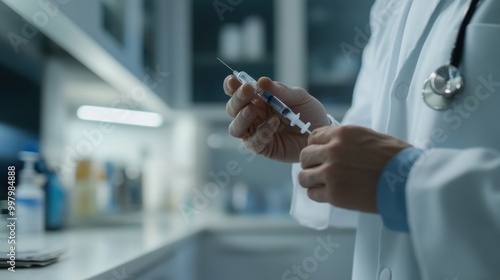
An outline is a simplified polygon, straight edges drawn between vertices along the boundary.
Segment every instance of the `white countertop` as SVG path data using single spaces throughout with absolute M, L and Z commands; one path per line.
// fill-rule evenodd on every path
M 5 269 L 0 270 L 0 279 L 27 280 L 35 279 L 40 280 L 67 280 L 90 279 L 110 279 L 110 275 L 119 275 L 124 272 L 119 269 L 128 263 L 143 267 L 156 260 L 161 250 L 168 250 L 169 246 L 205 230 L 236 230 L 259 229 L 300 229 L 299 225 L 290 218 L 284 217 L 279 218 L 251 217 L 212 217 L 208 219 L 201 220 L 189 225 L 185 223 L 179 217 L 152 217 L 145 215 L 137 223 L 126 225 L 90 228 L 74 229 L 58 232 L 48 233 L 45 237 L 46 244 L 53 246 L 65 245 L 68 251 L 61 257 L 57 263 L 41 268 L 17 269 L 15 273 L 10 272 Z

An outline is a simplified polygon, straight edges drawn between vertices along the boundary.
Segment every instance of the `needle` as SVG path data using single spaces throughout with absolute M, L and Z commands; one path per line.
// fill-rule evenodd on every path
M 234 73 L 236 71 L 233 69 L 229 66 L 223 61 L 219 58 L 217 57 L 218 60 L 228 68 Z

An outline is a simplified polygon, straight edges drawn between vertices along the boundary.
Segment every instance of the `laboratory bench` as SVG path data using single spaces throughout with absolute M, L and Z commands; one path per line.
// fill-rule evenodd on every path
M 303 267 L 302 273 L 307 273 L 310 279 L 343 279 L 350 279 L 354 244 L 354 229 L 330 229 L 323 231 L 315 231 L 302 227 L 289 217 L 256 217 L 222 216 L 200 217 L 195 221 L 187 223 L 180 217 L 168 215 L 141 215 L 140 220 L 135 217 L 135 222 L 112 225 L 69 229 L 64 231 L 47 233 L 45 237 L 46 243 L 55 246 L 66 246 L 67 250 L 56 263 L 42 268 L 18 268 L 14 274 L 3 268 L 0 272 L 0 279 L 75 280 L 81 279 L 104 280 L 150 280 L 171 279 L 180 280 L 285 279 L 293 276 L 293 266 Z M 325 243 L 334 244 L 328 247 Z

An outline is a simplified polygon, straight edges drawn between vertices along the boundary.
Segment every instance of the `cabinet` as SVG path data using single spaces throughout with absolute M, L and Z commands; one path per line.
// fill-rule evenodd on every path
M 71 1 L 66 4 L 59 5 L 60 10 L 75 24 L 109 53 L 130 71 L 141 79 L 143 74 L 142 59 L 142 44 L 143 30 L 139 27 L 143 26 L 143 8 L 142 1 L 101 0 L 87 0 L 85 1 Z
M 173 96 L 171 104 L 177 108 L 196 108 L 207 117 L 227 121 L 223 106 L 227 101 L 228 97 L 224 95 L 222 88 L 223 79 L 232 73 L 215 58 L 219 56 L 225 60 L 223 49 L 229 48 L 250 50 L 251 56 L 243 50 L 241 55 L 234 55 L 225 61 L 232 67 L 240 71 L 245 71 L 256 78 L 266 76 L 296 86 L 305 86 L 303 80 L 305 68 L 304 57 L 305 35 L 304 28 L 305 0 L 254 0 L 250 1 L 228 0 L 207 1 L 203 0 L 172 0 L 169 6 L 169 40 L 170 44 L 169 70 L 175 78 L 171 80 L 169 91 Z M 263 35 L 252 37 L 261 43 L 253 41 L 247 44 L 242 37 L 253 32 Z M 251 25 L 247 34 L 248 21 L 255 23 Z M 226 38 L 228 26 L 230 35 Z M 255 48 L 245 48 L 252 44 Z M 231 43 L 237 41 L 236 46 Z
M 192 102 L 196 104 L 203 103 L 221 103 L 226 101 L 227 97 L 221 93 L 221 84 L 225 77 L 232 73 L 215 58 L 220 57 L 236 70 L 243 70 L 256 77 L 263 75 L 272 77 L 274 73 L 274 6 L 273 1 L 265 0 L 239 1 L 218 1 L 192 0 L 192 41 L 193 67 L 192 71 L 193 85 Z M 249 55 L 245 49 L 256 43 L 256 54 Z M 249 42 L 249 40 L 256 32 L 258 36 L 251 39 L 260 41 Z
M 245 229 L 206 230 L 184 240 L 169 247 L 166 254 L 158 259 L 157 263 L 151 264 L 149 268 L 137 274 L 137 280 L 216 280 L 295 279 L 322 280 L 327 279 L 351 279 L 354 248 L 355 230 L 330 229 L 323 231 L 316 231 L 298 227 L 291 228 Z
M 351 103 L 354 86 L 361 64 L 362 51 L 367 43 L 370 34 L 369 23 L 369 12 L 373 1 L 356 0 L 352 1 L 328 0 L 309 0 L 307 5 L 308 15 L 308 49 L 307 53 L 308 61 L 308 91 L 325 104 L 332 105 L 347 105 Z
M 7 5 L 40 31 L 45 34 L 48 38 L 105 82 L 112 86 L 121 94 L 129 94 L 138 89 L 143 89 L 147 93 L 145 99 L 138 104 L 142 110 L 155 111 L 166 116 L 171 112 L 165 103 L 171 102 L 171 95 L 168 91 L 168 85 L 171 80 L 167 72 L 168 54 L 173 52 L 169 35 L 174 28 L 169 26 L 174 23 L 169 21 L 172 16 L 169 6 L 172 1 L 150 0 L 125 1 L 121 0 L 52 1 L 27 0 L 23 1 L 9 0 L 1 0 Z M 111 106 L 108 104 L 102 104 L 102 100 L 94 97 L 91 103 L 102 106 Z
M 195 237 L 190 237 L 182 241 L 169 247 L 168 251 L 156 264 L 152 264 L 149 268 L 137 274 L 136 280 L 194 280 L 198 279 L 197 276 L 197 238 Z
M 354 86 L 361 64 L 361 55 L 370 35 L 369 22 L 369 13 L 373 1 L 356 0 L 347 2 L 343 1 L 315 0 L 233 1 L 215 1 L 191 0 L 190 4 L 186 5 L 191 19 L 190 28 L 192 36 L 188 42 L 190 52 L 188 56 L 192 62 L 186 82 L 192 85 L 189 104 L 220 104 L 228 100 L 222 93 L 221 82 L 230 72 L 214 58 L 220 54 L 221 44 L 221 32 L 227 26 L 242 25 L 246 18 L 255 14 L 265 22 L 265 54 L 261 60 L 250 61 L 243 59 L 228 62 L 234 69 L 246 71 L 256 77 L 265 75 L 290 85 L 304 87 L 326 105 L 346 107 L 351 103 Z M 224 5 L 216 9 L 216 2 Z
M 302 229 L 288 231 L 284 230 L 250 231 L 235 231 L 215 234 L 208 232 L 201 236 L 201 261 L 199 271 L 199 279 L 210 279 L 229 280 L 236 279 L 243 280 L 266 279 L 308 279 L 312 280 L 335 279 L 351 279 L 354 241 L 354 231 L 346 230 L 329 230 L 320 232 Z

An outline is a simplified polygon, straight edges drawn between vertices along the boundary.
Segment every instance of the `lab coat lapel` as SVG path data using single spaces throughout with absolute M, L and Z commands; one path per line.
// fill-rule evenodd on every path
M 391 98 L 389 104 L 389 112 L 387 122 L 386 132 L 396 137 L 403 139 L 407 139 L 408 135 L 407 114 L 406 97 L 408 96 L 411 83 L 414 76 L 419 57 L 426 40 L 436 20 L 442 11 L 443 5 L 448 1 L 440 0 L 435 0 L 425 1 L 413 0 L 405 26 L 397 66 L 397 71 L 395 77 L 390 87 Z
M 397 72 L 398 74 L 402 68 L 408 61 L 410 59 L 413 52 L 418 51 L 417 47 L 423 36 L 427 36 L 428 28 L 429 25 L 433 25 L 437 11 L 435 10 L 440 9 L 439 5 L 445 1 L 443 0 L 413 0 L 411 8 L 411 11 L 408 16 L 403 37 Z

